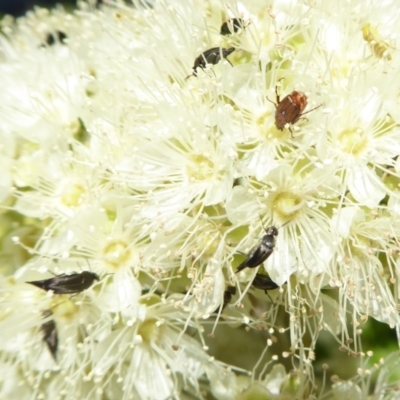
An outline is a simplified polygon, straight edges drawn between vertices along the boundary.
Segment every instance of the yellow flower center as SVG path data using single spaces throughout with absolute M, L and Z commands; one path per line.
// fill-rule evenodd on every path
M 341 150 L 345 153 L 352 154 L 350 155 L 356 156 L 360 155 L 367 149 L 368 141 L 364 131 L 360 128 L 353 127 L 355 128 L 344 129 L 337 137 L 338 142 L 339 140 Z
M 191 156 L 190 162 L 187 166 L 186 171 L 187 169 L 187 174 L 190 180 L 202 181 L 209 180 L 213 177 L 214 173 L 214 163 L 209 159 L 203 155 L 199 154 Z
M 298 213 L 300 213 L 304 205 L 304 200 L 298 195 L 291 192 L 280 192 L 275 195 L 272 202 L 272 207 L 275 218 L 282 221 L 287 221 L 295 218 Z
M 82 204 L 83 201 L 86 194 L 86 190 L 84 186 L 80 184 L 76 183 L 73 184 L 67 187 L 62 196 L 61 200 L 62 204 L 69 208 L 73 208 L 77 207 Z
M 138 334 L 142 337 L 144 343 L 148 343 L 147 344 L 156 342 L 159 338 L 161 333 L 161 327 L 157 324 L 157 320 L 153 319 L 148 319 L 142 323 L 138 330 Z
M 132 250 L 124 240 L 113 239 L 106 244 L 103 249 L 103 256 L 107 264 L 113 268 L 116 269 L 121 266 L 126 264 L 132 256 Z

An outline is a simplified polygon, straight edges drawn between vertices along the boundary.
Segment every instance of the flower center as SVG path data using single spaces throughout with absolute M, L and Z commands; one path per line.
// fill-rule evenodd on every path
M 69 208 L 73 208 L 77 207 L 82 204 L 84 198 L 86 193 L 86 190 L 84 186 L 80 184 L 74 183 L 66 188 L 61 198 L 61 201 L 63 205 Z
M 126 242 L 122 240 L 115 239 L 110 241 L 104 246 L 103 251 L 103 255 L 106 263 L 110 265 L 112 268 L 116 269 L 122 265 L 126 264 L 132 255 L 132 251 Z
M 157 323 L 157 320 L 153 319 L 148 319 L 141 324 L 138 330 L 138 334 L 142 337 L 143 341 L 143 342 L 148 344 L 157 341 L 160 335 L 160 327 Z
M 58 299 L 57 301 L 55 301 L 54 307 L 57 307 L 57 314 L 70 321 L 77 315 L 79 311 L 79 307 L 72 301 L 66 300 L 60 303 Z
M 350 128 L 342 131 L 337 137 L 338 141 L 339 141 L 341 150 L 345 153 L 350 154 L 354 156 L 357 156 L 364 152 L 367 147 L 368 143 L 365 133 L 361 128 Z
M 203 155 L 199 154 L 194 154 L 196 155 L 191 156 L 190 162 L 187 168 L 187 174 L 190 180 L 194 180 L 199 181 L 209 180 L 213 177 L 214 173 L 214 163 L 209 159 Z
M 289 220 L 294 219 L 297 215 L 302 209 L 304 205 L 304 200 L 298 195 L 291 192 L 281 192 L 276 194 L 272 202 L 272 208 L 275 215 L 277 219 L 285 221 Z

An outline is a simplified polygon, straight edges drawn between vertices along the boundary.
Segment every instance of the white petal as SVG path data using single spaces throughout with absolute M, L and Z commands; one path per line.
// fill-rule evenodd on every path
M 190 307 L 200 316 L 205 316 L 211 314 L 220 305 L 223 298 L 225 287 L 225 279 L 221 269 L 219 268 L 212 268 L 208 266 L 201 281 L 194 287 L 193 292 L 195 296 L 191 301 Z
M 341 237 L 346 238 L 349 236 L 354 217 L 360 208 L 356 207 L 346 207 L 341 209 L 332 217 L 331 224 L 332 229 L 338 233 Z
M 1 171 L 0 174 L 0 202 L 4 201 L 4 200 L 9 196 L 11 188 L 11 178 L 10 174 L 6 171 Z
M 357 201 L 366 206 L 372 208 L 376 207 L 385 195 L 385 189 L 379 178 L 377 177 L 375 173 L 365 166 L 355 166 L 348 172 L 348 186 L 351 193 Z
M 354 400 L 362 400 L 365 398 L 364 397 L 361 390 L 357 385 L 350 381 L 343 381 L 345 382 L 340 382 L 333 385 L 333 390 L 334 399 L 341 400 L 349 399 Z
M 113 312 L 119 312 L 130 311 L 130 316 L 136 310 L 141 293 L 141 286 L 138 280 L 126 275 L 126 274 L 119 273 L 114 275 L 112 282 L 107 284 L 105 289 L 97 299 L 98 307 L 104 311 Z
M 211 390 L 213 395 L 216 399 L 221 400 L 229 400 L 234 399 L 238 391 L 237 386 L 237 380 L 236 376 L 232 371 L 224 370 L 213 365 L 206 365 L 206 371 L 209 381 L 210 379 Z
M 258 213 L 260 208 L 256 200 L 256 197 L 248 191 L 249 190 L 242 186 L 237 186 L 233 188 L 231 196 L 226 205 L 226 209 L 229 220 L 234 224 L 245 224 L 251 222 Z
M 294 256 L 293 257 L 294 252 L 292 251 L 288 241 L 278 238 L 278 242 L 272 254 L 264 265 L 267 272 L 270 277 L 274 282 L 280 286 L 287 282 L 289 278 L 297 269 L 297 262 Z
M 388 203 L 388 209 L 390 213 L 391 214 L 400 215 L 400 193 L 398 190 L 394 190 L 392 195 L 390 197 Z
M 323 322 L 322 322 L 326 329 L 328 329 L 331 333 L 335 335 L 339 334 L 342 328 L 342 323 L 339 316 L 339 303 L 334 299 L 322 293 L 318 294 L 322 302 L 323 306 Z
M 332 242 L 332 238 L 328 236 L 323 234 L 323 232 L 319 232 L 314 235 L 310 240 L 302 242 L 301 250 L 303 261 L 306 265 L 308 270 L 310 270 L 312 274 L 316 274 L 316 275 L 327 272 L 329 267 L 329 264 L 333 256 L 335 248 Z
M 266 380 L 266 387 L 271 393 L 275 395 L 279 395 L 280 394 L 281 386 L 283 382 L 287 375 L 286 372 L 285 367 L 281 364 L 276 364 L 278 365 L 274 365 L 270 373 L 267 375 Z

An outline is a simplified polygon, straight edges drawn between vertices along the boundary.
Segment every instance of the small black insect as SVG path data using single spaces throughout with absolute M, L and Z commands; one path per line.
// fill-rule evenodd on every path
M 88 271 L 84 271 L 80 273 L 65 274 L 61 274 L 49 279 L 35 281 L 25 282 L 47 291 L 51 290 L 56 294 L 76 294 L 81 292 L 89 288 L 93 284 L 95 280 L 99 281 L 100 280 L 99 276 L 95 273 Z
M 226 58 L 235 50 L 234 46 L 228 49 L 220 47 L 216 47 L 209 49 L 202 53 L 195 59 L 193 67 L 193 74 L 189 75 L 184 79 L 187 79 L 191 76 L 197 76 L 197 68 L 205 69 L 207 64 L 211 64 L 216 65 L 222 58 L 226 59 L 232 66 L 232 63 Z
M 222 24 L 220 30 L 220 34 L 223 35 L 231 35 L 229 34 L 235 33 L 240 29 L 244 27 L 244 20 L 240 18 L 232 18 Z
M 234 286 L 228 286 L 226 290 L 224 291 L 222 308 L 221 311 L 223 311 L 227 305 L 231 302 L 232 298 L 236 293 L 236 287 Z M 214 314 L 218 313 L 220 307 L 218 307 L 214 312 Z
M 222 310 L 231 302 L 232 298 L 236 293 L 236 287 L 234 286 L 228 286 L 226 290 L 224 291 L 223 304 Z
M 267 295 L 267 291 L 270 290 L 276 289 L 280 286 L 271 280 L 271 278 L 265 275 L 260 274 L 256 274 L 256 275 L 253 280 L 252 284 L 255 288 L 264 290 Z
M 41 325 L 41 329 L 43 333 L 43 340 L 46 344 L 55 361 L 56 360 L 58 345 L 58 338 L 56 325 L 54 319 L 50 319 L 49 321 L 45 322 Z M 47 318 L 53 315 L 52 310 L 46 310 L 42 312 L 43 318 Z
M 260 244 L 251 251 L 247 257 L 239 266 L 236 272 L 239 272 L 245 268 L 254 268 L 262 264 L 272 253 L 276 244 L 276 238 L 278 234 L 278 229 L 274 226 L 267 228 L 266 233 L 262 238 Z
M 268 292 L 269 290 L 273 290 L 278 288 L 280 286 L 273 282 L 269 276 L 261 274 L 256 274 L 256 275 L 253 280 L 252 285 L 254 287 L 258 289 L 264 290 L 264 293 L 268 296 L 271 301 L 271 303 L 274 303 L 271 297 Z
M 57 31 L 47 33 L 47 34 L 44 41 L 46 45 L 51 46 L 57 43 L 64 43 L 64 40 L 67 39 L 67 35 L 63 32 L 59 30 L 55 30 Z

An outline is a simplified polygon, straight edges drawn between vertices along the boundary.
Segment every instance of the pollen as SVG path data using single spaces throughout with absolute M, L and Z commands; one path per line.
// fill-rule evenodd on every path
M 358 156 L 366 150 L 368 146 L 368 141 L 364 130 L 360 128 L 355 127 L 346 129 L 339 133 L 337 137 L 338 142 L 340 143 L 340 147 L 343 152 L 354 156 Z

